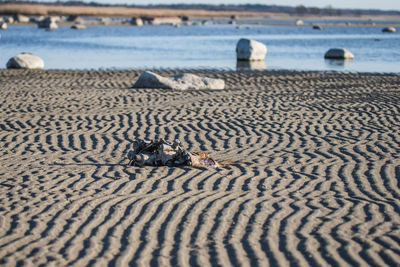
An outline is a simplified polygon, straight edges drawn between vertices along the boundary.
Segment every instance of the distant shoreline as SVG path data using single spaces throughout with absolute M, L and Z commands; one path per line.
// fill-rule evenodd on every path
M 2 4 L 0 7 L 0 14 L 6 14 L 13 15 L 17 14 L 46 16 L 49 15 L 67 15 L 90 16 L 127 17 L 136 17 L 149 16 L 164 17 L 179 16 L 202 17 L 228 17 L 238 15 L 250 17 L 257 16 L 273 16 L 277 15 L 284 16 L 289 16 L 283 13 L 257 12 L 249 12 L 227 11 L 194 10 L 163 9 L 133 8 L 121 6 L 113 6 L 109 7 L 101 6 L 68 6 L 45 4 Z
M 196 9 L 151 8 L 143 8 L 120 6 L 72 6 L 49 4 L 19 3 L 8 3 L 0 5 L 0 15 L 14 15 L 21 14 L 31 16 L 67 16 L 71 15 L 78 16 L 109 17 L 168 17 L 185 16 L 195 18 L 209 18 L 213 17 L 228 18 L 248 18 L 261 17 L 271 19 L 291 19 L 314 20 L 348 20 L 361 21 L 370 19 L 377 21 L 400 21 L 400 15 L 356 15 L 352 16 L 346 15 L 341 16 L 311 15 L 297 15 L 279 12 L 274 13 L 272 12 L 234 11 L 219 11 Z

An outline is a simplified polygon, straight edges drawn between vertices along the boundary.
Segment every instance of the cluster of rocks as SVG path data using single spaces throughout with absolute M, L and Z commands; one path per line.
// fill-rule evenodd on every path
M 8 26 L 8 24 L 12 24 L 14 22 L 14 18 L 10 16 L 8 17 L 0 17 L 0 30 L 6 30 Z
M 242 65 L 242 68 L 247 68 L 247 66 L 252 70 L 251 62 L 258 61 L 263 61 L 267 53 L 267 47 L 263 44 L 259 42 L 254 40 L 244 39 L 240 39 L 236 47 L 237 59 L 239 63 L 241 61 L 250 62 L 251 63 L 244 64 L 237 64 L 238 68 Z M 344 48 L 332 48 L 327 51 L 324 56 L 326 59 L 345 60 L 354 58 L 354 55 L 348 50 Z
M 140 139 L 133 142 L 133 150 L 128 152 L 127 157 L 130 160 L 128 165 L 141 167 L 146 165 L 149 166 L 167 166 L 171 167 L 178 166 L 210 167 L 222 167 L 223 165 L 211 158 L 207 153 L 201 152 L 192 152 L 183 148 L 180 141 L 176 139 L 172 144 L 163 139 L 149 140 L 142 140 Z
M 179 74 L 171 77 L 165 77 L 149 71 L 145 71 L 140 76 L 133 87 L 138 88 L 158 88 L 184 90 L 197 89 L 210 89 L 219 90 L 224 89 L 225 85 L 224 80 L 205 77 L 200 77 L 196 75 L 188 73 Z M 253 40 L 241 38 L 238 42 L 236 47 L 237 61 L 237 69 L 264 69 L 265 65 L 264 60 L 267 53 L 267 48 L 263 43 Z M 29 53 L 22 53 L 10 59 L 7 63 L 7 68 L 28 69 L 44 69 L 44 63 L 42 59 Z M 325 55 L 325 59 L 353 59 L 354 55 L 346 49 L 342 48 L 334 48 L 327 51 Z
M 181 17 L 135 17 L 131 18 L 130 23 L 130 24 L 134 26 L 153 25 L 170 25 L 177 26 L 183 24 L 188 24 L 189 18 L 185 16 Z
M 194 25 L 207 25 L 213 23 L 213 18 L 209 19 L 196 20 L 192 21 L 190 19 L 188 16 L 168 17 L 152 17 L 146 16 L 148 17 L 133 17 L 129 22 L 130 24 L 134 26 L 153 25 L 168 25 L 177 26 L 177 27 L 181 25 L 189 26 Z M 234 15 L 232 15 L 229 20 L 224 22 L 225 23 L 233 25 L 237 23 L 236 19 L 237 21 L 238 16 Z
M 29 23 L 33 24 L 37 24 L 38 27 L 48 30 L 54 30 L 58 28 L 60 23 L 65 22 L 69 23 L 73 22 L 72 29 L 84 29 L 85 27 L 82 19 L 78 16 L 72 15 L 68 17 L 58 16 L 50 16 L 46 17 L 42 16 L 33 16 L 29 17 L 21 14 L 18 14 L 14 16 L 0 17 L 0 29 L 5 30 L 9 24 L 20 23 L 25 24 Z
M 396 28 L 394 27 L 389 27 L 391 26 L 382 28 L 382 32 L 387 33 L 392 33 L 396 32 Z M 302 26 L 311 25 L 309 24 L 304 23 L 304 21 L 300 19 L 299 19 L 294 22 L 294 25 L 298 26 Z M 312 24 L 311 23 L 312 29 L 317 30 L 322 30 L 325 28 L 321 25 L 319 24 Z M 346 22 L 345 25 L 347 26 L 351 26 L 354 25 L 350 22 Z M 368 25 L 375 26 L 376 26 L 376 23 L 369 22 Z
M 58 28 L 58 24 L 62 21 L 62 18 L 58 17 L 46 17 L 38 22 L 38 26 L 39 28 L 43 28 L 47 30 L 54 30 Z M 75 23 L 70 27 L 73 29 L 81 30 L 86 28 L 86 26 L 82 20 L 77 16 L 69 16 L 66 20 L 67 22 L 71 22 Z
M 10 16 L 0 17 L 0 22 L 9 23 L 7 24 L 20 23 L 30 23 L 35 22 L 35 18 L 33 17 L 29 17 L 21 14 L 17 14 L 13 16 Z
M 152 72 L 143 72 L 133 87 L 142 88 L 163 88 L 183 90 L 194 89 L 223 89 L 225 85 L 224 80 L 201 77 L 191 74 L 182 74 L 171 77 L 163 77 Z M 265 69 L 265 59 L 267 52 L 267 46 L 259 41 L 243 38 L 236 43 L 237 69 L 256 69 L 261 70 Z M 43 60 L 29 53 L 23 53 L 10 59 L 7 64 L 7 68 L 19 68 L 42 69 L 44 66 Z M 130 25 L 141 26 L 147 24 L 155 25 L 164 24 L 177 25 L 183 22 L 189 22 L 189 17 L 135 17 L 130 20 Z M 328 59 L 341 60 L 353 59 L 354 55 L 348 50 L 344 48 L 332 48 L 325 53 L 324 58 Z M 56 29 L 61 18 L 59 17 L 41 17 L 37 19 L 38 27 L 50 30 Z M 22 15 L 18 15 L 14 17 L 0 18 L 0 29 L 7 29 L 7 23 L 13 23 L 14 21 L 25 22 L 31 22 L 33 19 Z M 74 29 L 83 29 L 86 27 L 78 16 L 69 16 L 66 21 L 76 23 L 71 27 Z M 396 32 L 395 27 L 386 27 L 381 31 L 391 33 Z M 314 29 L 322 30 L 324 28 L 320 25 L 313 25 Z M 295 24 L 299 26 L 304 25 L 303 21 L 299 20 Z M 109 24 L 110 18 L 103 18 L 105 24 Z M 236 17 L 231 18 L 236 20 Z
M 2 22 L 10 24 L 14 23 L 14 18 L 11 16 L 8 16 L 4 17 L 0 17 L 0 22 Z
M 218 90 L 224 89 L 225 85 L 225 81 L 221 79 L 217 79 L 205 77 L 201 77 L 193 74 L 187 73 L 179 74 L 172 77 L 165 77 L 149 71 L 145 71 L 140 76 L 133 86 L 135 88 L 160 88 L 164 89 L 187 90 L 201 90 L 205 89 Z M 41 58 L 30 53 L 25 52 L 9 59 L 6 65 L 7 69 L 44 69 L 44 62 Z
M 236 47 L 237 58 L 238 64 L 237 63 L 238 68 L 248 68 L 253 69 L 250 64 L 253 62 L 258 62 L 263 61 L 267 53 L 267 47 L 263 44 L 259 42 L 254 40 L 244 39 L 240 39 Z M 332 48 L 327 51 L 324 56 L 326 59 L 345 60 L 354 58 L 354 55 L 348 50 L 344 48 Z M 244 64 L 238 62 L 242 62 L 240 61 L 249 62 Z M 259 65 L 258 68 L 259 68 L 263 65 Z
M 38 24 L 40 28 L 43 25 L 47 25 L 49 22 L 48 20 L 52 20 L 50 22 L 52 22 L 56 20 L 60 20 L 62 18 L 60 17 L 54 17 L 34 16 L 26 16 L 21 14 L 17 14 L 13 16 L 8 16 L 1 18 L 0 19 L 0 24 L 16 24 L 14 23 L 26 24 L 31 23 Z M 2 27 L 6 28 L 6 25 Z
M 29 17 L 21 14 L 18 14 L 14 16 L 9 16 L 2 18 L 0 16 L 0 23 L 12 24 L 13 23 L 32 23 L 37 24 L 39 28 L 43 28 L 49 30 L 53 30 L 57 28 L 60 23 L 64 23 L 68 25 L 74 23 L 70 28 L 77 29 L 81 29 L 85 28 L 86 24 L 91 25 L 113 25 L 130 24 L 135 26 L 152 25 L 172 25 L 176 26 L 183 25 L 192 25 L 187 16 L 171 17 L 149 17 L 151 16 L 143 17 L 134 17 L 129 20 L 122 18 L 99 17 L 95 20 L 83 21 L 82 18 L 76 15 L 64 16 L 33 16 Z M 7 26 L 2 26 L 5 28 Z

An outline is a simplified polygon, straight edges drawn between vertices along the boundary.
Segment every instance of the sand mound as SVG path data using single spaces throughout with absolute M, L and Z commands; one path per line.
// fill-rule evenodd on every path
M 226 82 L 226 91 L 173 91 L 131 88 L 141 71 L 80 71 L 0 70 L 0 158 L 2 165 L 0 172 L 0 265 L 15 266 L 24 264 L 58 266 L 118 266 L 137 265 L 141 266 L 238 265 L 252 266 L 327 265 L 349 266 L 360 265 L 394 266 L 400 262 L 400 84 L 400 78 L 396 75 L 295 72 L 196 72 L 214 78 L 223 78 Z M 130 144 L 136 139 L 153 139 L 157 136 L 182 140 L 190 150 L 209 152 L 211 156 L 231 164 L 221 169 L 200 169 L 189 167 L 141 167 L 127 166 L 128 160 L 122 157 L 131 149 Z M 166 76 L 173 76 L 177 71 L 158 72 Z

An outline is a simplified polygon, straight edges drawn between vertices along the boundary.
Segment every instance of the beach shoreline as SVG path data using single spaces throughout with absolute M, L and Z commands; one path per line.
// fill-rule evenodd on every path
M 0 159 L 2 163 L 0 193 L 0 266 L 32 265 L 65 266 L 109 266 L 142 265 L 181 266 L 199 265 L 246 266 L 287 265 L 394 266 L 400 261 L 400 104 L 400 76 L 395 73 L 344 73 L 333 71 L 301 71 L 279 70 L 255 71 L 189 70 L 153 70 L 158 74 L 168 76 L 188 72 L 207 77 L 225 79 L 225 90 L 180 91 L 163 89 L 132 89 L 142 70 L 0 70 Z M 136 139 L 179 139 L 187 150 L 208 152 L 213 159 L 228 165 L 222 168 L 127 166 L 126 154 Z

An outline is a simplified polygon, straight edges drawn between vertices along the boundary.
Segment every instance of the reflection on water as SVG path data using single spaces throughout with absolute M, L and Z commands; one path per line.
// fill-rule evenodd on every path
M 343 69 L 350 68 L 352 64 L 353 60 L 349 59 L 325 59 L 325 65 L 330 68 L 339 69 Z
M 265 70 L 266 68 L 266 66 L 265 61 L 260 60 L 258 61 L 249 61 L 237 60 L 236 69 L 239 70 Z

